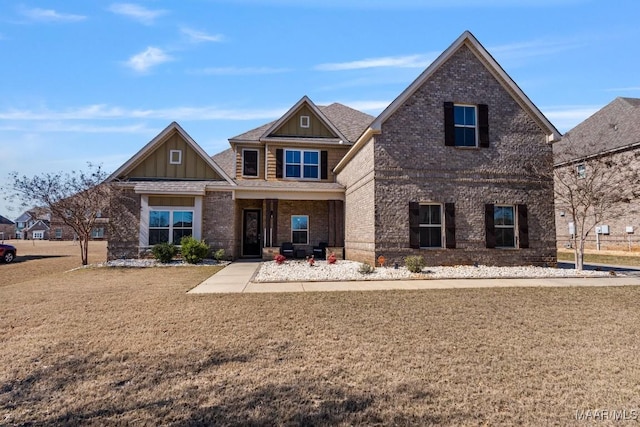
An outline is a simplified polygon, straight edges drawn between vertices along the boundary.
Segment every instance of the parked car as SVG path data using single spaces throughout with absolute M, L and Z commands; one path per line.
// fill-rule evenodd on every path
M 12 262 L 15 258 L 17 252 L 15 247 L 11 245 L 5 244 L 0 244 L 0 261 L 2 261 L 8 263 Z

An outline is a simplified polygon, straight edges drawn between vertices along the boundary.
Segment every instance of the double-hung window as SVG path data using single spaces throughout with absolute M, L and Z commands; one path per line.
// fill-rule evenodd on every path
M 193 211 L 177 210 L 151 210 L 149 213 L 149 245 L 152 246 L 158 243 L 162 243 L 167 242 L 169 243 L 180 244 L 181 237 L 193 235 Z
M 495 244 L 497 248 L 515 248 L 516 244 L 515 239 L 516 234 L 515 231 L 515 217 L 514 206 L 503 206 L 495 205 L 494 210 Z
M 476 106 L 464 105 L 454 105 L 454 116 L 455 138 L 455 146 L 464 147 L 477 147 L 477 115 Z
M 102 227 L 95 227 L 97 228 L 93 228 L 91 232 L 91 237 L 95 239 L 100 238 L 104 238 L 104 228 Z
M 442 248 L 442 214 L 441 205 L 437 204 L 422 204 L 420 207 L 419 219 L 420 217 L 420 248 Z
M 576 165 L 576 171 L 577 177 L 578 179 L 582 179 L 586 178 L 586 165 L 583 163 Z
M 292 242 L 295 244 L 308 244 L 309 226 L 309 217 L 306 215 L 293 215 L 291 218 Z
M 320 159 L 320 155 L 319 151 L 295 150 L 287 149 L 285 152 L 285 178 L 319 179 Z

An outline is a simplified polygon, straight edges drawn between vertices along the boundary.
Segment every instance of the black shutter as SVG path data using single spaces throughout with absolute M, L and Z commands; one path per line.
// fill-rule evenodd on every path
M 490 148 L 489 137 L 489 130 L 488 109 L 488 105 L 484 104 L 478 104 L 478 121 L 479 143 L 480 147 L 485 148 Z
M 282 149 L 276 149 L 276 178 L 282 178 L 283 176 L 283 160 L 284 150 Z
M 447 249 L 452 249 L 456 248 L 455 222 L 455 203 L 445 203 L 445 245 Z
M 528 217 L 527 206 L 523 204 L 519 204 L 517 207 L 518 222 L 519 232 L 519 248 L 529 248 L 529 240 L 528 221 Z
M 444 116 L 445 146 L 455 146 L 455 135 L 454 112 L 454 106 L 453 102 L 444 102 Z
M 495 226 L 494 221 L 494 204 L 485 204 L 485 219 L 486 241 L 486 248 L 495 248 L 496 246 Z
M 328 179 L 328 153 L 326 150 L 322 150 L 324 151 L 321 151 L 321 179 L 325 180 Z
M 410 248 L 416 249 L 420 249 L 420 229 L 419 224 L 420 218 L 420 207 L 418 202 L 409 202 L 409 225 L 410 229 L 409 244 Z

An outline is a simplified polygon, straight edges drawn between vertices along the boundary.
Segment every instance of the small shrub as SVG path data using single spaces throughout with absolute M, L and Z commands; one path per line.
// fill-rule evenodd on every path
M 405 264 L 408 270 L 413 273 L 420 273 L 425 266 L 425 261 L 423 257 L 421 256 L 407 256 L 405 259 Z
M 362 263 L 359 268 L 359 272 L 362 274 L 370 274 L 374 272 L 375 271 L 375 267 L 365 262 L 366 263 Z
M 155 259 L 162 263 L 169 263 L 177 253 L 177 247 L 171 243 L 165 243 L 161 243 L 154 245 L 152 249 L 152 253 Z
M 199 241 L 191 236 L 186 236 L 181 239 L 181 251 L 183 259 L 188 263 L 192 264 L 196 264 L 202 261 L 208 254 L 209 250 L 209 246 L 205 243 L 203 241 Z
M 283 255 L 279 254 L 274 257 L 274 261 L 279 265 L 281 265 L 286 261 L 286 257 Z
M 213 252 L 213 256 L 216 261 L 219 262 L 224 259 L 225 254 L 225 250 L 221 248 Z

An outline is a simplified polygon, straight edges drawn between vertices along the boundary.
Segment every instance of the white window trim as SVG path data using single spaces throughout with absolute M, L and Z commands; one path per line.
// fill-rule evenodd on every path
M 242 151 L 242 156 L 241 175 L 242 177 L 253 178 L 258 178 L 260 175 L 260 150 L 256 149 L 248 148 L 243 148 Z M 257 153 L 256 167 L 256 171 L 257 169 L 256 175 L 245 175 L 244 170 L 245 151 L 252 151 Z
M 309 243 L 309 236 L 310 232 L 309 227 L 310 229 L 309 216 L 307 215 L 291 215 L 291 242 L 294 242 L 294 244 L 304 245 L 308 245 Z M 294 229 L 293 224 L 294 217 L 306 217 L 306 222 L 307 226 L 306 230 L 302 230 L 300 229 L 294 230 Z M 295 230 L 296 231 L 298 232 L 302 231 L 306 231 L 306 242 L 304 243 L 295 243 L 293 238 L 293 234 Z
M 310 116 L 306 115 L 302 115 L 301 117 L 300 115 L 300 127 L 303 128 L 309 128 L 310 126 Z
M 104 238 L 104 227 L 94 227 L 91 231 L 91 237 L 94 238 Z
M 478 110 L 477 105 L 469 104 L 454 104 L 454 133 L 456 128 L 470 128 L 474 129 L 475 137 L 475 146 L 470 146 L 458 145 L 454 143 L 456 148 L 475 148 L 479 147 L 479 140 L 478 117 Z M 474 118 L 475 125 L 471 126 L 472 125 L 459 125 L 455 123 L 455 107 L 472 107 L 474 110 L 475 120 Z M 455 140 L 455 134 L 454 136 L 454 142 Z
M 182 164 L 182 150 L 170 150 L 169 157 L 169 163 L 171 164 L 178 165 Z M 177 159 L 175 159 L 174 155 L 177 155 Z
M 34 240 L 38 239 L 40 240 L 44 239 L 44 231 L 40 230 L 36 230 L 38 231 L 33 231 L 32 236 Z
M 514 246 L 499 246 L 496 244 L 496 249 L 518 249 L 518 236 L 517 209 L 516 205 L 500 204 L 501 205 L 496 204 L 494 207 L 494 213 L 496 208 L 501 207 L 501 208 L 508 207 L 512 208 L 513 214 L 513 225 L 498 225 L 494 223 L 494 230 L 501 229 L 513 229 L 514 233 Z M 495 215 L 494 220 L 495 222 Z
M 441 246 L 420 246 L 420 249 L 427 249 L 425 250 L 434 249 L 440 249 L 444 248 L 444 243 L 445 237 L 444 232 L 445 228 L 444 225 L 443 204 L 439 203 L 420 203 L 420 206 L 440 206 L 440 218 L 441 222 L 439 225 L 425 224 L 420 222 L 419 225 L 420 228 L 434 228 L 439 227 L 441 232 Z
M 201 240 L 202 232 L 202 204 L 203 206 L 202 196 L 194 196 L 194 206 L 148 206 L 149 195 L 142 194 L 141 197 L 141 209 L 139 235 L 139 247 L 144 248 L 149 248 L 149 212 L 152 210 L 172 210 L 193 211 L 193 237 L 198 240 Z
M 283 155 L 284 156 L 283 163 L 283 175 L 284 179 L 307 180 L 312 180 L 317 181 L 321 180 L 321 170 L 322 164 L 321 154 L 320 150 L 307 149 L 303 149 L 285 148 Z M 314 152 L 318 154 L 318 161 L 317 166 L 318 170 L 317 177 L 315 178 L 304 177 L 304 152 Z M 287 163 L 286 159 L 288 151 L 295 151 L 300 152 L 300 177 L 291 176 L 287 176 L 287 164 L 299 164 L 297 163 Z M 314 166 L 316 164 L 310 164 Z

